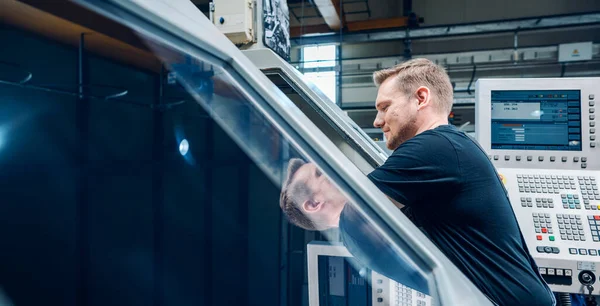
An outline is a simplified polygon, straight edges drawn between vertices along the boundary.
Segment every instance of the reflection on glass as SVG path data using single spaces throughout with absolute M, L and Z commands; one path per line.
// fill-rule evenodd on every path
M 132 14 L 116 8 L 117 22 L 72 4 L 66 4 L 71 11 L 92 17 L 86 27 L 51 7 L 39 4 L 37 8 L 17 1 L 2 1 L 0 11 L 21 11 L 4 20 L 0 32 L 0 61 L 12 68 L 0 68 L 0 195 L 0 237 L 5 251 L 0 253 L 0 290 L 14 305 L 305 305 L 307 300 L 307 244 L 315 240 L 332 246 L 343 242 L 356 258 L 348 261 L 354 282 L 344 285 L 370 285 L 360 293 L 379 284 L 373 270 L 426 294 L 436 295 L 431 268 L 400 241 L 347 182 L 322 156 L 341 153 L 316 151 L 303 129 L 294 129 L 275 112 L 274 105 L 289 107 L 288 111 L 303 115 L 279 90 L 277 99 L 265 100 L 230 62 L 219 60 L 202 45 L 189 44 L 161 28 L 164 24 L 133 22 L 134 31 L 119 18 L 151 16 L 144 10 Z M 306 181 L 304 192 L 321 195 L 319 202 L 296 196 L 289 204 L 299 212 L 318 225 L 322 232 L 306 231 L 288 225 L 280 214 L 280 194 L 295 180 Z M 346 304 L 359 304 L 366 299 L 344 291 Z M 332 296 L 341 297 L 340 284 L 330 277 Z M 140 34 L 141 30 L 162 34 L 160 39 Z M 343 267 L 339 260 L 329 258 L 327 266 Z M 208 26 L 197 35 L 215 35 Z M 374 258 L 365 249 L 381 250 Z M 181 11 L 171 10 L 163 14 L 178 16 Z M 384 258 L 390 266 L 377 266 Z M 377 303 L 378 295 L 368 295 Z

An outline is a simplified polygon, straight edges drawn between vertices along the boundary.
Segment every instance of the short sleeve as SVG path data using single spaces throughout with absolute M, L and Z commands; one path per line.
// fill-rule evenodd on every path
M 444 205 L 439 201 L 444 195 L 448 195 L 459 186 L 461 180 L 460 167 L 456 151 L 451 142 L 444 136 L 432 131 L 426 131 L 414 137 L 401 145 L 388 159 L 383 165 L 376 169 L 367 176 L 385 194 L 402 204 L 414 208 L 433 205 Z

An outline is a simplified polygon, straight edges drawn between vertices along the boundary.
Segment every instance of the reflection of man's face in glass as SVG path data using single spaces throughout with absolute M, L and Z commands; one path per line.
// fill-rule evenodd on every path
M 330 182 L 313 163 L 307 163 L 298 169 L 293 178 L 293 184 L 305 184 L 310 194 L 309 199 L 300 204 L 303 212 L 307 214 L 312 218 L 323 220 L 332 226 L 336 226 L 342 209 L 347 200 L 343 194 L 339 191 L 337 187 Z

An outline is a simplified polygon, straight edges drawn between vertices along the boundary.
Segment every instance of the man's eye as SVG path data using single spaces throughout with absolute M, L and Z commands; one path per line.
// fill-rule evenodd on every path
M 390 107 L 388 106 L 384 106 L 386 107 L 382 108 L 382 112 L 383 110 L 384 112 L 388 110 L 387 109 Z

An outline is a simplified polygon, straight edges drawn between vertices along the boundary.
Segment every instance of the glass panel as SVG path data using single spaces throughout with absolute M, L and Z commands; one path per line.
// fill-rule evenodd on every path
M 199 11 L 190 19 L 190 1 L 148 2 L 93 2 L 97 11 L 117 19 L 118 23 L 72 4 L 52 13 L 72 16 L 60 18 L 47 13 L 53 6 L 32 7 L 17 1 L 3 1 L 0 11 L 22 11 L 5 20 L 0 30 L 2 72 L 0 80 L 0 127 L 4 136 L 0 154 L 0 194 L 4 195 L 0 207 L 0 238 L 6 251 L 0 253 L 0 286 L 7 300 L 16 305 L 307 305 L 308 295 L 306 291 L 307 243 L 317 239 L 333 245 L 342 238 L 356 259 L 349 263 L 355 282 L 346 285 L 368 284 L 361 291 L 372 289 L 374 279 L 360 273 L 372 269 L 416 290 L 435 296 L 455 296 L 455 291 L 438 292 L 434 284 L 445 283 L 451 263 L 430 253 L 436 249 L 419 243 L 425 239 L 415 226 L 398 228 L 410 223 L 397 212 L 392 217 L 384 212 L 392 206 L 340 151 L 265 77 L 233 53 L 221 53 L 222 34 L 216 33 Z M 301 223 L 319 226 L 320 232 L 299 230 L 284 221 L 279 208 L 281 189 L 296 190 L 284 204 Z M 192 32 L 205 37 L 202 44 L 183 39 L 182 29 L 172 26 L 183 20 L 200 20 Z M 456 282 L 464 292 L 475 294 L 459 274 Z M 347 305 L 359 298 L 334 290 L 335 296 L 343 296 Z M 347 232 L 335 230 L 339 224 L 346 224 Z M 330 265 L 340 265 L 339 260 L 331 259 Z M 407 235 L 401 238 L 396 234 L 401 230 Z
M 309 68 L 330 67 L 335 66 L 336 52 L 336 45 L 324 45 L 319 46 L 303 47 L 303 62 L 304 60 L 303 68 Z
M 317 86 L 332 102 L 336 101 L 336 71 L 330 71 L 328 72 L 317 72 L 305 73 L 306 78 Z

